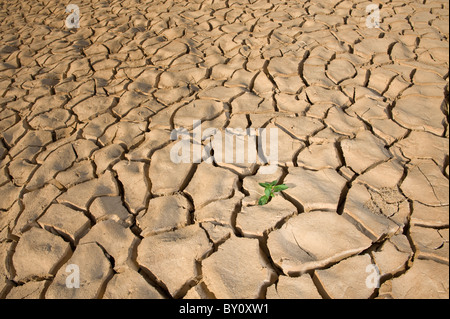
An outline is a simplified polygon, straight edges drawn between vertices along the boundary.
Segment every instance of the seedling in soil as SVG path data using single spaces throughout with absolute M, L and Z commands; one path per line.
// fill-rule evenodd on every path
M 288 189 L 288 188 L 289 187 L 284 184 L 276 185 L 277 184 L 277 180 L 274 181 L 270 183 L 266 182 L 267 183 L 259 183 L 260 186 L 264 187 L 264 191 L 265 195 L 263 195 L 260 199 L 259 198 L 258 205 L 264 205 L 268 203 L 272 197 L 274 197 L 276 192 L 279 192 Z

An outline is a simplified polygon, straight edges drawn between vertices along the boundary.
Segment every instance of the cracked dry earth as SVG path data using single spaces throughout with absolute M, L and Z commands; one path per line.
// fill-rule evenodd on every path
M 449 298 L 448 66 L 449 2 L 444 0 L 379 1 L 380 28 L 366 27 L 368 1 L 328 0 L 293 1 L 263 0 L 72 1 L 80 8 L 80 29 L 66 29 L 65 3 L 49 0 L 0 1 L 0 298 Z M 170 158 L 172 128 L 184 127 L 192 131 L 192 119 L 202 120 L 203 128 L 278 128 L 278 168 L 270 175 L 261 174 L 262 161 L 252 164 L 214 163 L 173 163 Z M 264 190 L 257 184 L 274 180 L 290 187 L 263 207 L 256 204 Z M 74 264 L 79 267 L 80 289 L 65 286 Z M 379 287 L 370 283 L 378 268 L 380 275 Z

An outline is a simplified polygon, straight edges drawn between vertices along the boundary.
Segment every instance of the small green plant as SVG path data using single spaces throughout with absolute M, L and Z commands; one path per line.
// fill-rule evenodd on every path
M 270 183 L 266 182 L 267 183 L 259 183 L 259 185 L 263 187 L 265 195 L 263 195 L 260 199 L 259 198 L 258 205 L 264 205 L 268 203 L 272 196 L 273 197 L 274 197 L 276 192 L 279 192 L 288 189 L 288 188 L 289 187 L 284 184 L 276 185 L 278 181 L 276 180 Z

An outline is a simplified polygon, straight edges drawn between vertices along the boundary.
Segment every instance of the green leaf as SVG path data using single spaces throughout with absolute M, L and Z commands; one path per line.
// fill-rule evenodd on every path
M 267 203 L 269 199 L 266 195 L 265 195 L 261 197 L 258 202 L 258 205 L 263 205 L 267 204 Z
M 265 196 L 267 196 L 267 198 L 270 198 L 272 194 L 271 188 L 265 188 L 264 193 L 265 191 Z
M 265 188 L 272 186 L 270 183 L 259 183 L 259 185 Z
M 278 181 L 276 180 L 275 180 L 271 182 L 270 185 L 271 186 L 275 186 L 276 185 Z
M 288 188 L 289 187 L 284 184 L 280 184 L 282 185 L 278 185 L 273 188 L 273 191 L 276 192 L 282 191 L 288 189 Z

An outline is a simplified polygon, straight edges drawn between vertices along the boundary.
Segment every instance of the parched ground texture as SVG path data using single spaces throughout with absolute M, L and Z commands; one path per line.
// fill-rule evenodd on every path
M 66 28 L 66 3 L 61 1 L 0 1 L 0 298 L 449 298 L 449 229 L 448 132 L 449 0 L 358 1 L 338 0 L 282 1 L 278 0 L 112 1 L 78 0 L 80 28 Z M 202 120 L 202 128 L 278 128 L 278 168 L 270 174 L 262 174 L 262 159 L 255 163 L 173 163 L 169 152 L 177 142 L 169 139 L 172 128 L 192 129 L 192 120 Z M 263 207 L 256 204 L 264 190 L 257 183 L 275 180 L 290 187 Z M 380 28 L 366 26 L 377 13 L 365 10 L 373 2 L 379 6 Z M 78 269 L 80 287 L 73 289 Z

